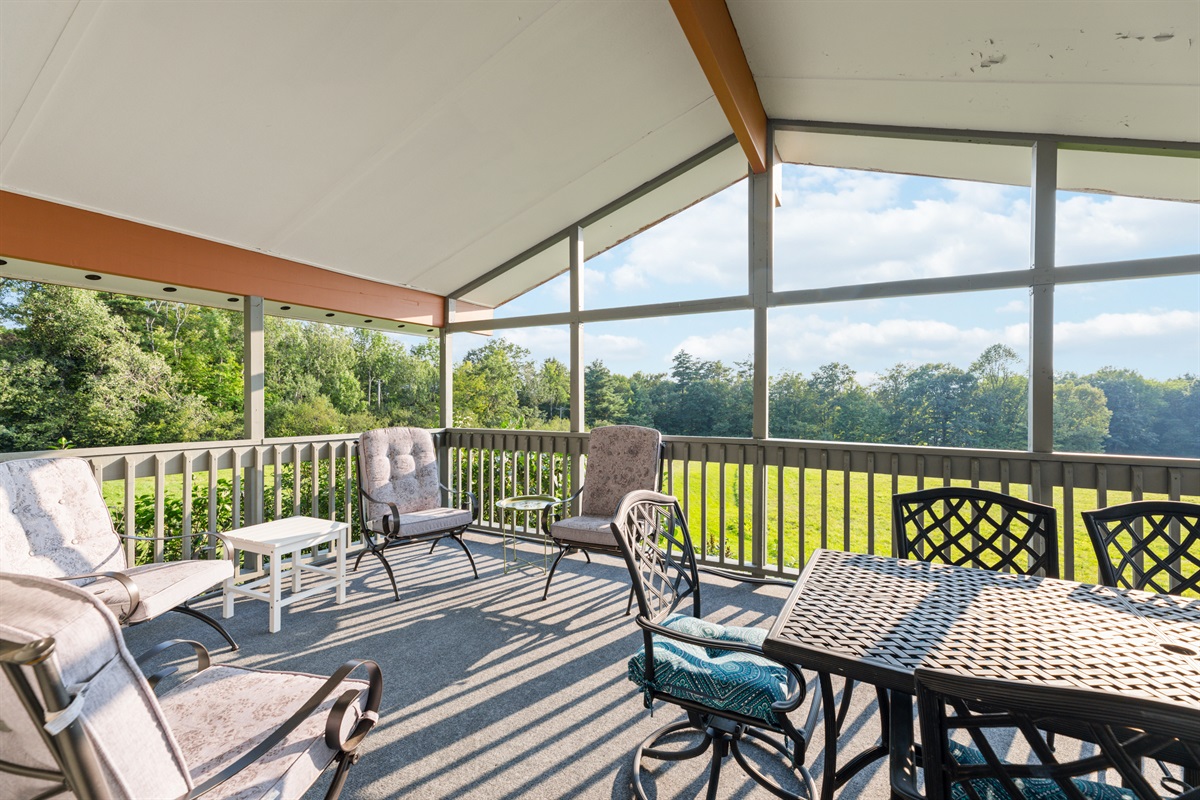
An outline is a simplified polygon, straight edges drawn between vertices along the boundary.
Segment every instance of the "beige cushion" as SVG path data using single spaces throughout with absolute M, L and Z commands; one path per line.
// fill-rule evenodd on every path
M 114 798 L 174 798 L 186 795 L 191 789 L 186 764 L 149 687 L 125 645 L 116 620 L 90 593 L 63 582 L 39 577 L 0 573 L 0 638 L 22 644 L 49 637 L 56 641 L 52 657 L 66 685 L 87 684 L 79 706 L 84 725 L 98 755 L 104 780 Z M 47 769 L 58 768 L 7 678 L 0 677 L 0 760 Z M 5 797 L 32 797 L 50 784 L 6 773 L 1 794 Z M 24 668 L 32 683 L 33 670 Z
M 467 526 L 472 522 L 472 514 L 467 510 L 448 508 L 434 508 L 427 510 L 399 515 L 399 538 L 412 537 Z M 384 532 L 384 528 L 382 518 L 368 521 L 369 528 L 377 532 Z
M 592 430 L 589 436 L 588 453 L 580 510 L 582 515 L 611 517 L 624 496 L 635 489 L 656 490 L 659 484 L 661 434 L 657 430 L 639 426 L 622 425 L 601 427 Z
M 616 548 L 617 544 L 611 528 L 612 517 L 583 515 L 564 519 L 551 524 L 551 534 L 553 538 L 564 542 L 589 546 Z
M 115 532 L 100 489 L 87 462 L 77 458 L 27 459 L 0 462 L 0 563 L 5 571 L 49 577 L 60 577 L 94 572 L 123 570 L 127 564 L 121 543 Z
M 391 512 L 388 503 L 394 503 L 402 514 L 435 508 L 441 505 L 437 457 L 431 432 L 422 428 L 394 427 L 366 431 L 360 436 L 358 451 L 362 487 L 375 501 L 368 504 L 367 519 L 379 518 Z
M 274 731 L 325 683 L 325 678 L 300 673 L 274 672 L 214 665 L 177 686 L 160 698 L 161 708 L 191 769 L 191 780 L 198 786 Z M 324 743 L 324 727 L 331 707 L 339 695 L 348 689 L 367 689 L 364 681 L 347 680 L 293 732 L 256 762 L 204 796 L 206 800 L 244 800 L 259 799 L 284 800 L 301 797 L 337 754 Z M 347 735 L 357 723 L 358 715 L 350 713 L 342 735 Z M 365 691 L 359 700 L 359 712 L 365 707 Z
M 187 561 L 149 564 L 122 570 L 138 586 L 141 602 L 127 622 L 131 624 L 154 618 L 219 584 L 234 575 L 233 563 L 228 560 L 185 560 Z M 83 588 L 100 598 L 116 615 L 121 616 L 128 612 L 128 594 L 122 585 L 110 578 L 101 578 Z

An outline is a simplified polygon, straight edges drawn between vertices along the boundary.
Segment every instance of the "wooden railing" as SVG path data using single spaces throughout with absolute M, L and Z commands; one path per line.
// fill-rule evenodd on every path
M 891 494 L 946 483 L 981 486 L 1056 505 L 1060 511 L 1062 575 L 1094 580 L 1094 560 L 1078 512 L 1130 500 L 1155 497 L 1200 501 L 1200 460 L 1022 452 L 802 441 L 667 437 L 663 490 L 680 499 L 704 564 L 759 575 L 794 577 L 817 546 L 886 554 L 891 548 Z M 355 523 L 354 434 L 10 454 L 0 458 L 74 456 L 88 460 L 102 485 L 119 528 L 154 536 L 190 530 L 197 538 L 185 538 L 177 552 L 158 545 L 147 551 L 130 549 L 131 558 L 156 561 L 197 556 L 210 541 L 205 534 L 299 513 Z M 494 502 L 515 494 L 550 493 L 564 498 L 577 488 L 585 468 L 588 434 L 484 429 L 451 429 L 438 432 L 443 481 L 475 492 L 483 505 L 478 530 L 499 532 L 504 521 Z M 247 578 L 260 571 L 257 561 L 243 565 Z

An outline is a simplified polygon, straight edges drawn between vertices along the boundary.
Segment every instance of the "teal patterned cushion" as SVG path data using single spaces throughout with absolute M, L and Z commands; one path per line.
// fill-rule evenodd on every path
M 1072 782 L 1087 800 L 1137 800 L 1136 794 L 1130 790 L 1117 786 L 1072 777 Z M 1014 780 L 1026 800 L 1058 800 L 1067 796 L 1054 781 L 1048 779 L 1029 778 Z M 988 778 L 970 781 L 982 800 L 1009 800 L 1009 796 L 1000 781 Z M 986 760 L 980 750 L 951 741 L 950 753 L 958 764 L 986 764 Z M 969 796 L 960 783 L 952 786 L 952 800 L 969 800 Z
M 786 698 L 788 673 L 782 666 L 758 656 L 702 647 L 656 636 L 654 640 L 655 678 L 651 686 L 645 681 L 645 648 L 640 649 L 628 662 L 628 678 L 645 690 L 647 707 L 650 701 L 649 690 L 696 702 L 718 711 L 730 711 L 776 725 L 777 721 L 771 709 L 772 704 Z M 672 614 L 663 622 L 664 626 L 686 634 L 726 641 L 761 645 L 767 631 L 757 628 L 727 627 L 685 615 Z

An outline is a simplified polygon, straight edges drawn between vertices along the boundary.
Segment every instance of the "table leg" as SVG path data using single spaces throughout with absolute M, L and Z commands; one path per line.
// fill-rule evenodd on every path
M 281 628 L 281 590 L 282 574 L 281 553 L 273 553 L 271 559 L 269 578 L 269 632 L 274 633 L 279 632 Z
M 291 553 L 290 563 L 291 567 L 291 591 L 296 594 L 302 590 L 301 552 L 298 550 Z
M 346 571 L 345 556 L 348 545 L 347 536 L 347 528 L 343 527 L 338 534 L 336 545 L 337 549 L 335 561 L 336 603 L 341 605 L 346 599 Z
M 222 616 L 226 619 L 234 617 L 234 596 L 232 590 L 234 586 L 237 575 L 237 566 L 239 562 L 238 551 L 231 551 L 231 559 L 234 565 L 234 575 L 228 578 L 224 582 Z
M 889 730 L 889 761 L 891 789 L 891 796 L 903 800 L 922 800 L 923 796 L 918 789 L 916 754 L 914 746 L 913 696 L 907 693 L 888 690 L 889 706 L 887 725 Z

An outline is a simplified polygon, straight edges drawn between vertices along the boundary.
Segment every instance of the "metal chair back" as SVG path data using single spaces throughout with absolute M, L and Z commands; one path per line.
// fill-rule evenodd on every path
M 1057 511 L 1052 507 L 986 490 L 963 487 L 939 487 L 893 496 L 894 553 L 897 557 L 1047 577 L 1059 577 Z
M 1081 513 L 1097 556 L 1100 581 L 1106 585 L 1181 595 L 1188 593 L 1200 594 L 1200 504 L 1172 501 L 1138 501 Z

